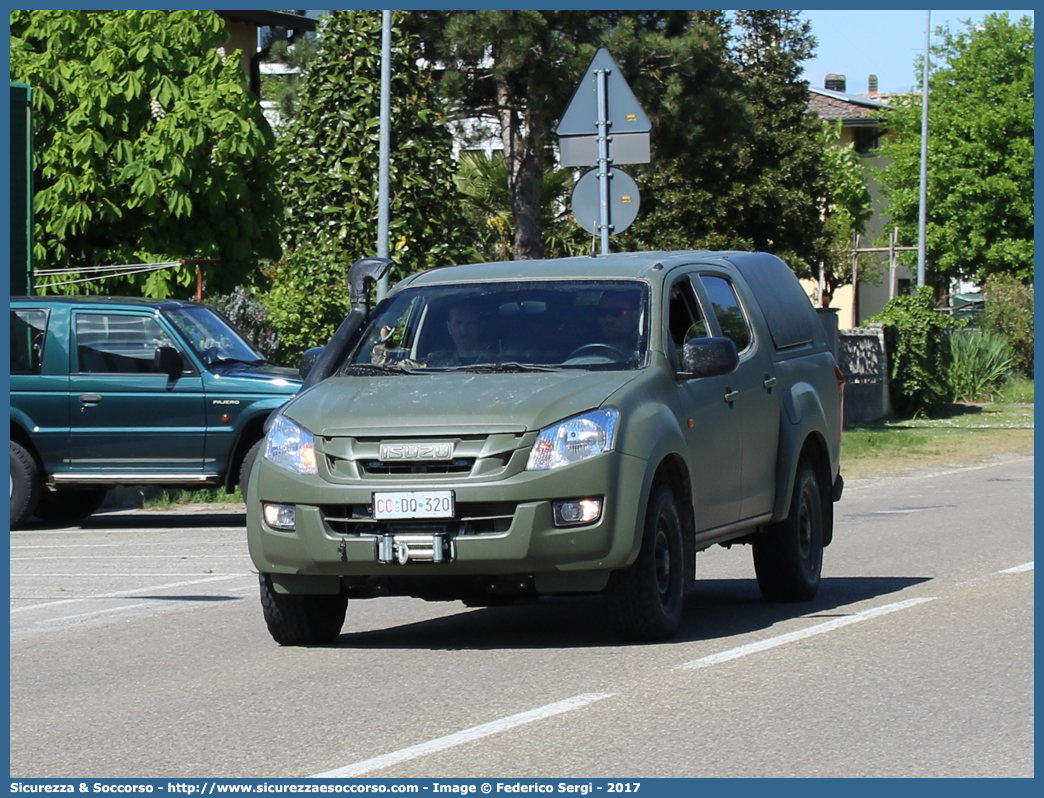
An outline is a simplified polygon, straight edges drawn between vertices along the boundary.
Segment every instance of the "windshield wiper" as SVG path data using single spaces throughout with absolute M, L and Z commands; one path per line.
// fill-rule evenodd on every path
M 497 364 L 480 364 L 455 366 L 444 369 L 446 371 L 462 371 L 478 373 L 513 373 L 536 372 L 550 372 L 559 371 L 558 367 L 534 364 L 525 364 L 517 362 L 506 362 Z
M 411 374 L 422 373 L 427 370 L 410 368 L 397 364 L 382 364 L 384 365 L 355 363 L 346 365 L 343 370 L 344 375 L 354 370 L 373 373 L 386 374 Z

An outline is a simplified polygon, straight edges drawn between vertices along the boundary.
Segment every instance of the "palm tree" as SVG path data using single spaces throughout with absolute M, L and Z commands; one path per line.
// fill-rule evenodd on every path
M 455 179 L 466 200 L 466 213 L 472 221 L 479 236 L 477 248 L 483 258 L 490 260 L 511 260 L 515 229 L 508 186 L 507 166 L 502 151 L 494 152 L 491 157 L 480 151 L 466 151 L 461 154 Z M 582 254 L 588 249 L 587 234 L 572 221 L 567 202 L 575 179 L 571 170 L 560 170 L 547 165 L 544 171 L 541 196 L 541 228 L 543 233 L 545 258 Z

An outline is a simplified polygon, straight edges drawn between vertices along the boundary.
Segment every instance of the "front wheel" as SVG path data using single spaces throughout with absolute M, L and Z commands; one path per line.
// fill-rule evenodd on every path
M 641 548 L 637 558 L 631 566 L 612 573 L 605 594 L 611 618 L 619 636 L 625 640 L 647 642 L 669 640 L 675 635 L 680 625 L 684 600 L 684 551 L 681 520 L 675 496 L 666 484 L 654 486 L 646 517 Z
M 767 528 L 758 536 L 753 546 L 754 565 L 759 589 L 766 600 L 777 602 L 798 602 L 813 599 L 818 589 L 823 561 L 824 519 L 823 497 L 812 462 L 803 458 L 799 463 L 788 517 L 783 521 Z
M 270 634 L 277 643 L 284 646 L 303 646 L 333 643 L 338 637 L 345 619 L 348 600 L 346 594 L 284 594 L 276 592 L 269 574 L 260 573 L 259 577 L 261 601 L 264 617 Z

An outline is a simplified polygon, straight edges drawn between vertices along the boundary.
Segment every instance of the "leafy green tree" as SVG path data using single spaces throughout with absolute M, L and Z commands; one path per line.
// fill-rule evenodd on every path
M 36 159 L 35 164 L 35 266 L 43 269 L 190 259 L 217 259 L 217 265 L 204 267 L 209 289 L 229 292 L 260 259 L 279 257 L 278 231 L 283 211 L 271 151 L 275 141 L 255 97 L 242 88 L 244 78 L 238 60 L 220 46 L 229 38 L 221 19 L 212 11 L 11 11 L 11 78 L 34 87 Z M 182 293 L 195 281 L 196 266 L 176 266 L 167 270 L 62 287 L 70 291 L 103 291 L 163 296 Z M 38 281 L 43 291 L 52 278 Z
M 807 24 L 789 11 L 738 11 L 731 29 L 721 12 L 695 12 L 685 38 L 657 40 L 656 33 L 640 36 L 634 47 L 688 47 L 664 62 L 670 68 L 650 69 L 651 77 L 664 76 L 664 86 L 645 88 L 646 70 L 640 69 L 634 87 L 645 109 L 653 109 L 653 163 L 636 171 L 643 209 L 634 225 L 619 238 L 627 248 L 661 249 L 696 248 L 766 250 L 781 256 L 802 276 L 813 277 L 827 254 L 823 213 L 826 188 L 818 121 L 807 111 L 807 84 L 800 78 L 802 61 L 811 55 L 815 44 Z
M 871 196 L 865 167 L 853 144 L 840 146 L 841 122 L 833 124 L 822 122 L 821 141 L 823 149 L 823 161 L 827 192 L 823 204 L 827 241 L 823 266 L 825 306 L 829 306 L 829 299 L 839 287 L 851 284 L 853 237 L 865 233 L 866 225 L 872 214 Z
M 955 277 L 983 282 L 996 273 L 1009 273 L 1030 284 L 1034 274 L 1034 37 L 1032 18 L 1025 17 L 1014 23 L 1006 13 L 987 15 L 978 26 L 964 20 L 964 30 L 937 29 L 943 43 L 932 47 L 938 66 L 930 74 L 926 254 L 930 281 L 942 284 Z M 888 122 L 893 134 L 881 150 L 894 161 L 881 175 L 888 203 L 888 211 L 900 228 L 900 244 L 916 245 L 918 235 L 921 105 L 919 94 L 898 105 Z M 903 253 L 908 264 L 916 256 Z
M 269 267 L 271 287 L 264 297 L 270 320 L 281 335 L 287 358 L 308 347 L 325 343 L 349 309 L 345 273 L 355 259 L 376 254 L 378 201 L 381 13 L 369 11 L 338 11 L 323 19 L 318 51 L 307 64 L 297 109 L 289 125 L 280 132 L 278 149 L 284 166 L 282 185 L 287 211 L 283 232 L 287 257 Z M 417 42 L 396 27 L 392 50 L 390 200 L 390 255 L 394 262 L 393 281 L 410 273 L 459 261 L 468 251 L 468 231 L 455 182 L 451 138 L 430 70 L 418 68 Z
M 813 55 L 816 43 L 808 23 L 791 10 L 749 10 L 734 12 L 738 41 L 734 50 L 752 117 L 752 133 L 739 147 L 735 179 L 721 201 L 734 217 L 730 223 L 749 248 L 774 252 L 803 276 L 814 276 L 827 253 L 821 199 L 827 194 L 818 119 L 807 110 L 808 88 L 801 76 L 801 63 Z

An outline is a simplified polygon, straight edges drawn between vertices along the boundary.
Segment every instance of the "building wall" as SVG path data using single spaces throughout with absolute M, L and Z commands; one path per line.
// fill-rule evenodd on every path
M 229 41 L 223 45 L 228 57 L 232 57 L 234 51 L 239 50 L 240 65 L 246 78 L 243 85 L 249 91 L 250 60 L 257 51 L 257 27 L 254 23 L 225 18 L 225 25 L 230 35 Z

